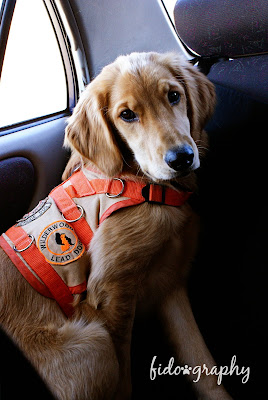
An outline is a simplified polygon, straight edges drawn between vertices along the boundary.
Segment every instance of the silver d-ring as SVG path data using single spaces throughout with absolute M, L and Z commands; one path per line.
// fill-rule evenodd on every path
M 113 178 L 113 180 L 115 180 L 120 181 L 122 185 L 122 189 L 119 193 L 114 195 L 107 193 L 106 192 L 106 196 L 110 198 L 114 198 L 118 197 L 123 193 L 124 189 L 124 181 L 122 179 L 118 178 Z
M 14 251 L 18 252 L 19 253 L 20 253 L 26 250 L 31 246 L 34 241 L 34 239 L 33 235 L 29 235 L 28 235 L 30 239 L 31 237 L 31 241 L 25 248 L 18 250 L 20 249 L 17 249 L 15 245 L 13 247 Z
M 71 223 L 75 222 L 79 220 L 83 217 L 84 213 L 84 211 L 83 207 L 77 204 L 78 205 L 76 205 L 78 209 L 79 209 L 81 213 L 79 217 L 73 220 L 69 220 L 65 218 L 63 214 L 61 214 L 65 221 L 69 223 Z

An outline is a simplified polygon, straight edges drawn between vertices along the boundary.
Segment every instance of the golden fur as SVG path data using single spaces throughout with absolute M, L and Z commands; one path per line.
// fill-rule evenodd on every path
M 75 300 L 76 315 L 68 321 L 53 300 L 43 297 L 33 290 L 2 251 L 0 272 L 1 286 L 1 299 L 0 322 L 31 361 L 58 399 L 129 399 L 131 394 L 130 369 L 130 346 L 132 326 L 135 312 L 157 308 L 164 319 L 167 332 L 174 346 L 174 352 L 182 364 L 213 366 L 214 362 L 203 341 L 192 314 L 187 295 L 186 285 L 190 265 L 195 253 L 198 231 L 198 218 L 187 203 L 178 208 L 145 203 L 138 206 L 123 209 L 106 219 L 97 230 L 89 250 L 91 262 L 87 296 L 84 301 Z M 155 182 L 195 190 L 194 169 L 199 168 L 199 156 L 207 146 L 204 125 L 212 113 L 215 99 L 213 85 L 199 72 L 181 57 L 175 54 L 134 53 L 129 56 L 122 56 L 105 68 L 83 93 L 67 125 L 65 143 L 72 148 L 72 155 L 65 172 L 66 178 L 76 164 L 92 165 L 108 177 L 123 176 L 146 182 Z M 164 159 L 165 154 L 171 147 L 188 144 L 193 148 L 194 160 L 187 176 L 169 167 Z M 231 399 L 222 386 L 217 386 L 215 377 L 208 375 L 195 384 L 198 398 L 209 400 Z M 139 119 L 128 123 L 120 117 L 122 111 L 127 109 L 133 110 Z M 180 92 L 180 102 L 172 107 L 166 96 L 170 90 Z

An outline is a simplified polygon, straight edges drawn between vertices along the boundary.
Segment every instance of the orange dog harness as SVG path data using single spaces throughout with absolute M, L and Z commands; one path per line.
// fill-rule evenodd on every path
M 87 251 L 94 233 L 100 224 L 115 211 L 121 208 L 140 204 L 146 201 L 173 206 L 180 206 L 186 202 L 191 193 L 181 191 L 155 184 L 147 184 L 117 178 L 109 179 L 88 179 L 82 171 L 77 171 L 66 181 L 54 189 L 46 199 L 40 202 L 34 210 L 27 214 L 12 227 L 0 237 L 0 244 L 17 268 L 34 289 L 44 296 L 55 299 L 66 316 L 70 317 L 73 313 L 73 294 L 78 294 L 86 291 L 86 284 L 89 262 L 87 256 Z

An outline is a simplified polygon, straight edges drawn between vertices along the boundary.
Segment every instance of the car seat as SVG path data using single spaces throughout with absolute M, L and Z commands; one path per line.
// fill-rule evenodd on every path
M 174 13 L 177 31 L 184 44 L 194 56 L 194 60 L 216 86 L 217 103 L 214 115 L 206 127 L 210 141 L 210 152 L 200 176 L 200 193 L 199 204 L 202 221 L 201 244 L 190 285 L 190 290 L 194 312 L 207 343 L 219 365 L 229 365 L 233 355 L 237 356 L 237 365 L 251 367 L 251 375 L 248 383 L 243 385 L 239 376 L 227 377 L 223 382 L 234 398 L 250 399 L 264 396 L 264 379 L 260 376 L 264 371 L 263 351 L 266 343 L 267 333 L 264 320 L 266 313 L 266 295 L 265 274 L 267 266 L 266 244 L 268 219 L 266 195 L 267 169 L 267 144 L 268 82 L 268 6 L 267 0 L 238 0 L 234 1 L 218 0 L 177 0 Z

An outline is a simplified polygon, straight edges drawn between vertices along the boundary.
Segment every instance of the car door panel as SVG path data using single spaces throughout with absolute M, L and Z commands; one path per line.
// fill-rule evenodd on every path
M 30 204 L 33 206 L 42 198 L 48 194 L 49 190 L 60 182 L 62 172 L 67 160 L 67 153 L 63 148 L 64 131 L 66 123 L 66 117 L 65 117 L 33 126 L 4 136 L 0 137 L 0 160 L 6 159 L 12 157 L 24 157 L 30 161 L 34 168 L 36 180 L 36 184 Z
M 29 206 L 33 195 L 35 183 L 35 177 L 33 164 L 26 157 L 11 157 L 0 161 L 0 178 L 1 186 L 0 207 L 1 211 L 0 226 L 0 232 L 3 232 L 8 229 L 11 221 L 15 222 L 19 217 L 25 213 Z

